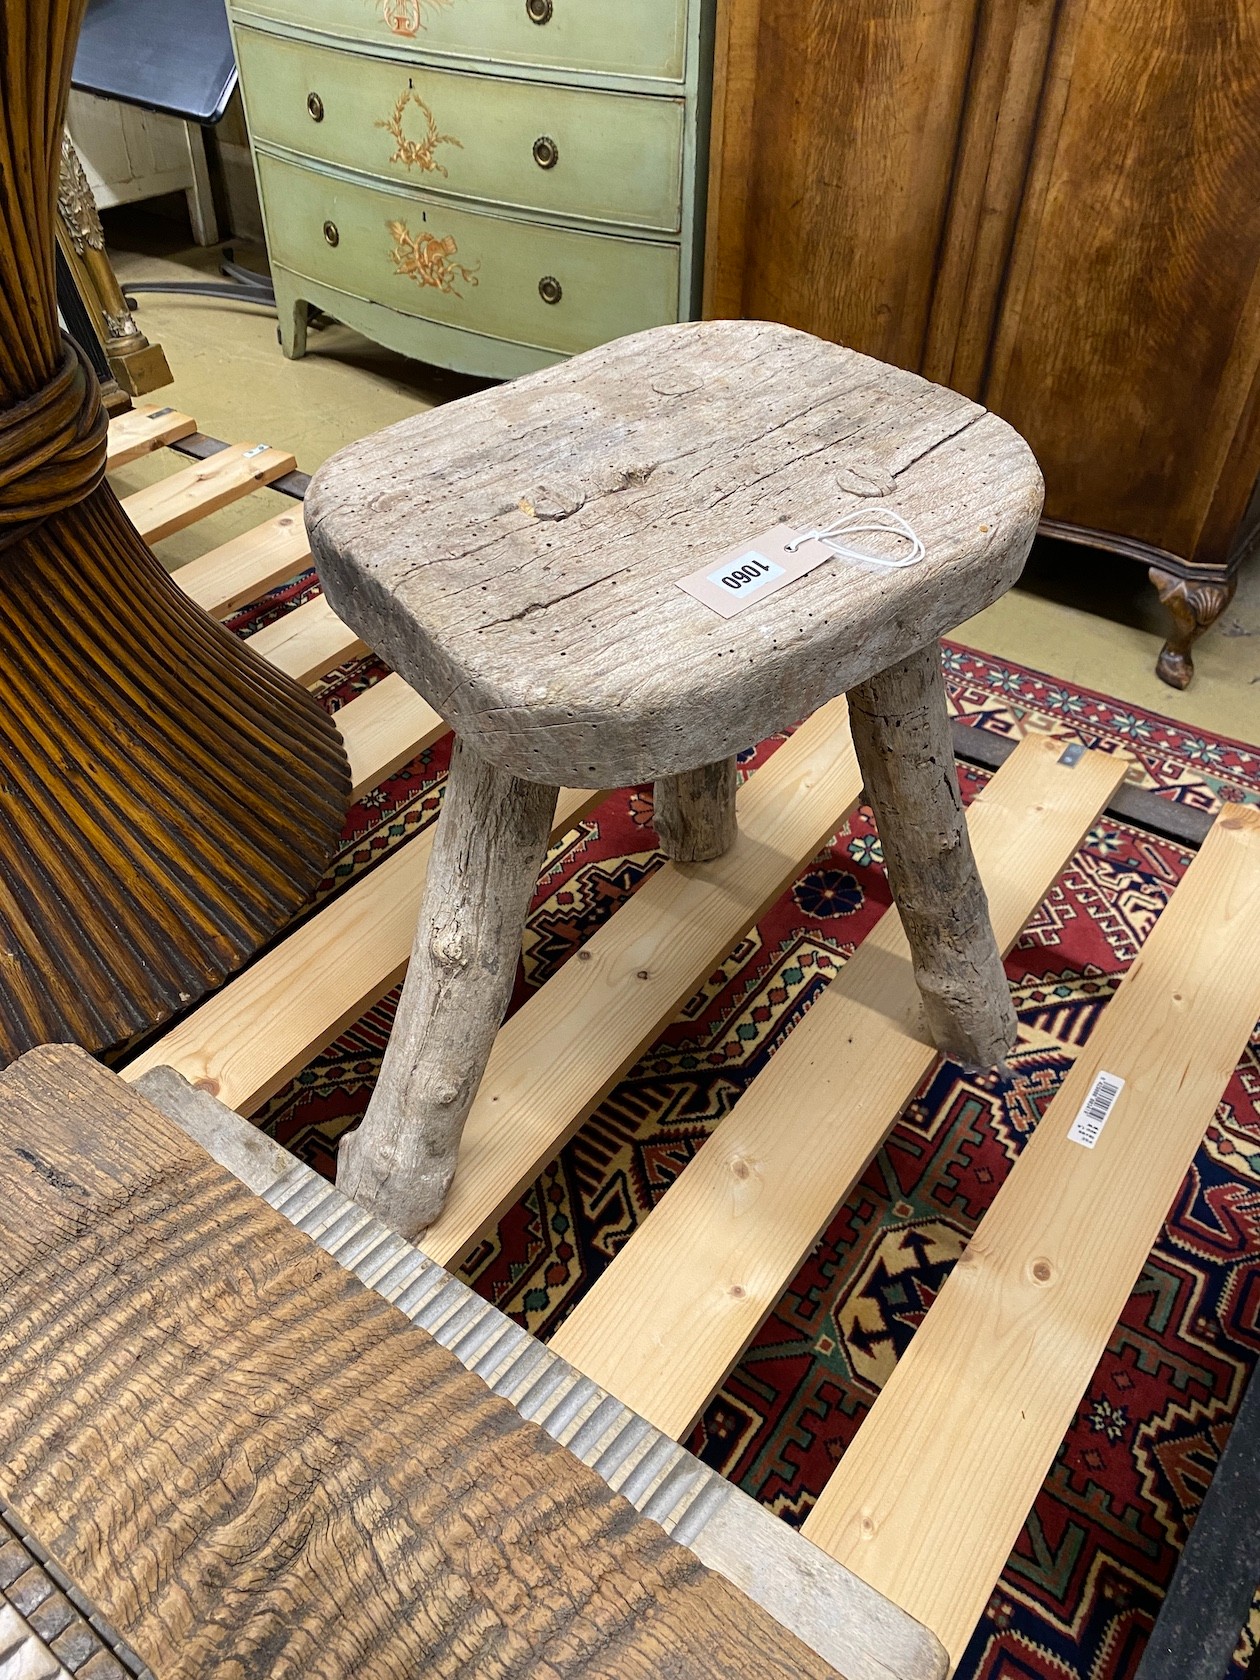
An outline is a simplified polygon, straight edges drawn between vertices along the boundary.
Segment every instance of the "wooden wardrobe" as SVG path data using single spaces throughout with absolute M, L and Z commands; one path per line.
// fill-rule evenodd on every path
M 1126 554 L 1146 566 L 1175 623 L 1157 669 L 1166 682 L 1184 688 L 1192 674 L 1190 644 L 1229 604 L 1239 566 L 1260 538 L 1260 17 L 1260 0 L 724 0 L 719 10 L 705 312 L 779 319 L 948 383 L 1008 419 L 1030 440 L 1047 477 L 1046 532 Z

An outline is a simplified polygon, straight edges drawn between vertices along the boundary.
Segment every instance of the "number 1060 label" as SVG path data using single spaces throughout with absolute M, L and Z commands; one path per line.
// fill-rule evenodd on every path
M 764 555 L 754 550 L 744 552 L 736 564 L 721 567 L 707 574 L 708 581 L 733 596 L 742 597 L 749 595 L 762 588 L 773 579 L 784 575 L 784 568 Z
M 723 617 L 728 617 L 788 585 L 833 557 L 830 550 L 785 524 L 760 534 L 680 581 L 677 586 Z

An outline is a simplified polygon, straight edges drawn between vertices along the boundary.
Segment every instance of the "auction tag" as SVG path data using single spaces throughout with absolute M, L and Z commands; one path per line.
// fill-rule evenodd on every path
M 833 551 L 815 539 L 807 538 L 790 552 L 787 545 L 799 541 L 799 533 L 794 527 L 779 525 L 730 550 L 679 582 L 677 586 L 723 617 L 729 617 L 771 595 L 834 557 Z
M 1089 1092 L 1068 1133 L 1068 1139 L 1089 1148 L 1093 1148 L 1125 1084 L 1124 1078 L 1100 1070 L 1092 1082 Z

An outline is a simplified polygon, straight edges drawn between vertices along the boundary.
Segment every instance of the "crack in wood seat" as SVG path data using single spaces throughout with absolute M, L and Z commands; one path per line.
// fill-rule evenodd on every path
M 654 779 L 657 834 L 668 857 L 689 866 L 719 857 L 736 839 L 737 753 L 847 692 L 854 740 L 933 1040 L 943 1052 L 970 1064 L 1000 1063 L 1015 1038 L 1015 1016 L 962 816 L 937 647 L 938 635 L 995 600 L 1018 576 L 1037 526 L 1043 485 L 1030 449 L 1009 426 L 953 391 L 780 325 L 721 320 L 654 329 L 415 418 L 343 450 L 316 474 L 305 501 L 312 551 L 334 610 L 450 723 L 457 739 L 410 968 L 378 1084 L 362 1126 L 341 1143 L 337 1184 L 410 1237 L 441 1212 L 463 1128 L 508 1001 L 526 916 L 561 784 L 614 786 Z M 926 551 L 915 565 L 890 568 L 838 556 L 726 619 L 678 588 L 679 581 L 778 525 L 808 532 L 864 507 L 894 512 L 915 529 Z
M 305 500 L 308 528 L 323 587 L 337 614 L 429 701 L 479 756 L 521 777 L 559 785 L 623 786 L 719 760 L 790 724 L 992 603 L 1019 575 L 1041 510 L 1042 480 L 1029 448 L 1007 424 L 960 395 L 836 345 L 770 323 L 721 321 L 665 327 L 615 342 L 558 366 L 409 419 L 344 449 L 316 473 Z M 780 522 L 810 528 L 860 506 L 895 506 L 922 535 L 927 558 L 906 570 L 874 571 L 839 560 L 725 621 L 674 586 L 708 559 Z

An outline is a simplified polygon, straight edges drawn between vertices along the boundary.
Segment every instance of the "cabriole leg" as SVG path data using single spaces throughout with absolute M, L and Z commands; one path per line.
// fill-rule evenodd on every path
M 1168 608 L 1175 628 L 1158 656 L 1156 671 L 1161 680 L 1178 689 L 1187 688 L 1194 674 L 1192 648 L 1195 641 L 1222 614 L 1233 598 L 1237 584 L 1236 578 L 1192 582 L 1152 567 L 1148 575 L 1162 603 Z
M 849 692 L 849 705 L 854 743 L 882 841 L 888 880 L 906 933 L 931 1035 L 944 1055 L 971 1066 L 990 1066 L 1002 1062 L 1015 1042 L 1017 1021 L 970 843 L 957 782 L 938 647 L 935 642 Z
M 460 1137 L 510 998 L 526 915 L 548 842 L 558 789 L 518 779 L 481 761 L 456 738 L 408 973 L 377 1086 L 361 1126 L 341 1142 L 337 1186 L 410 1239 L 440 1214 L 455 1167 Z

